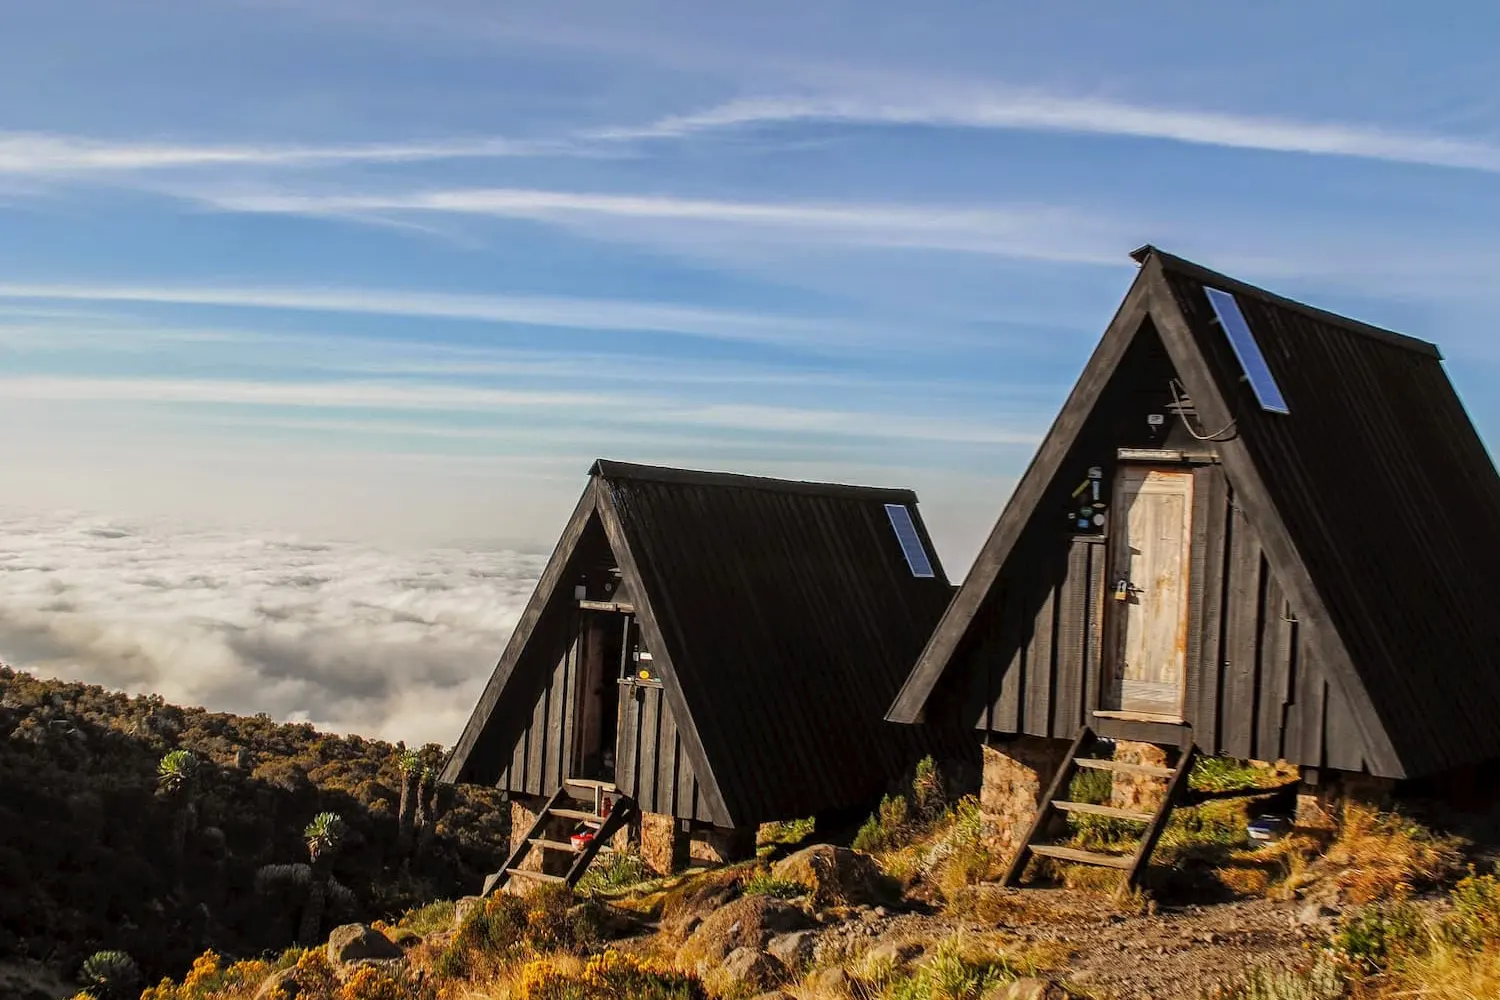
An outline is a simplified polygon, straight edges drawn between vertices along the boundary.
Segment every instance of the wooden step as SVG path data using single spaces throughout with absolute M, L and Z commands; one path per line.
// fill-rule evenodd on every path
M 1066 812 L 1094 815 L 1140 823 L 1149 823 L 1153 818 L 1153 814 L 1097 804 L 1060 800 L 1052 801 L 1053 806 Z
M 568 853 L 577 853 L 578 849 L 570 842 L 564 842 L 538 838 L 531 838 L 528 842 L 532 845 L 543 849 Z
M 1029 850 L 1037 855 L 1053 858 L 1057 860 L 1103 867 L 1110 867 L 1120 869 L 1130 869 L 1133 863 L 1132 856 L 1106 854 L 1054 845 L 1032 845 Z
M 520 877 L 553 883 L 566 883 L 566 877 L 548 874 L 541 872 L 515 868 L 507 868 L 505 873 L 513 878 Z
M 600 823 L 604 822 L 604 817 L 591 811 L 563 808 L 553 808 L 548 812 L 551 816 L 583 822 Z
M 575 778 L 569 778 L 564 781 L 564 785 L 574 786 L 592 789 L 601 789 L 607 791 L 617 791 L 617 787 L 613 782 L 597 779 Z
M 1083 767 L 1098 770 L 1105 770 L 1121 773 L 1143 775 L 1161 778 L 1170 778 L 1175 773 L 1172 769 L 1150 765 L 1122 762 L 1108 759 L 1086 758 L 1077 758 L 1076 765 Z

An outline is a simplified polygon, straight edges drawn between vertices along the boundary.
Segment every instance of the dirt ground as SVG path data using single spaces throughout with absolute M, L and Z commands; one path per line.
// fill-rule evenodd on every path
M 1159 998 L 1194 998 L 1251 965 L 1291 965 L 1330 927 L 1333 912 L 1303 901 L 1282 902 L 1260 899 L 1170 908 L 1146 915 L 1126 915 L 1104 897 L 1074 890 L 1037 888 L 1017 890 L 989 889 L 988 909 L 1003 911 L 1007 902 L 1016 903 L 1015 917 L 1002 917 L 995 925 L 1019 941 L 1064 948 L 1070 953 L 1058 980 L 1081 993 L 1116 1000 L 1155 1000 Z

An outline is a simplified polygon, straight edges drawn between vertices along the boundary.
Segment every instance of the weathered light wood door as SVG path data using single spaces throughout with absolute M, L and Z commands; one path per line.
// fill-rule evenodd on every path
M 1188 625 L 1188 578 L 1191 553 L 1193 481 L 1190 470 L 1125 466 L 1117 477 L 1112 525 L 1110 592 L 1105 596 L 1112 608 L 1113 646 L 1104 709 L 1174 720 L 1182 719 Z

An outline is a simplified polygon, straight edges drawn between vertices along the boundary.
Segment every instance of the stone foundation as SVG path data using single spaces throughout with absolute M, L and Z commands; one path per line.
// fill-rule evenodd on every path
M 1037 814 L 1039 801 L 1058 770 L 1065 761 L 1070 744 L 1066 741 L 1022 736 L 1005 743 L 983 747 L 983 772 L 980 797 L 981 813 L 985 840 L 988 847 L 1002 856 L 1009 856 L 1027 833 Z
M 671 815 L 643 812 L 640 817 L 640 851 L 645 862 L 654 870 L 662 874 L 672 874 L 684 867 L 688 854 L 688 834 L 680 830 L 680 822 Z
M 1110 806 L 1140 812 L 1154 813 L 1159 806 L 1166 789 L 1167 779 L 1148 775 L 1136 775 L 1116 772 L 1112 774 Z M 1125 741 L 1116 741 L 1113 759 L 1120 762 L 1171 768 L 1175 762 L 1169 761 L 1167 750 L 1154 744 Z
M 512 854 L 520 847 L 540 813 L 541 803 L 526 799 L 512 797 L 510 804 L 510 850 Z M 532 851 L 525 857 L 520 866 L 524 870 L 541 871 L 542 864 L 541 852 Z
M 1395 783 L 1392 779 L 1381 778 L 1362 773 L 1330 771 L 1303 770 L 1302 780 L 1298 789 L 1295 824 L 1299 828 L 1336 833 L 1340 825 L 1345 804 L 1356 803 L 1384 809 L 1389 806 Z
M 710 827 L 691 832 L 689 848 L 689 859 L 696 864 L 719 865 L 733 863 L 754 857 L 756 848 L 756 828 L 732 829 Z

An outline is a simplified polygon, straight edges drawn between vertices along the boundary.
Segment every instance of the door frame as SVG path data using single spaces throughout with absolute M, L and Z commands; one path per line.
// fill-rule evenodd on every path
M 1099 718 L 1171 724 L 1186 724 L 1191 669 L 1190 652 L 1193 613 L 1192 578 L 1197 562 L 1194 539 L 1198 494 L 1201 484 L 1195 470 L 1197 466 L 1209 463 L 1200 458 L 1165 454 L 1131 460 L 1122 455 L 1115 468 L 1110 494 L 1111 521 L 1107 534 L 1102 600 L 1104 605 L 1098 703 L 1093 714 Z M 1179 677 L 1176 714 L 1170 715 L 1128 711 L 1124 709 L 1117 675 L 1125 641 L 1128 603 L 1115 600 L 1112 591 L 1125 573 L 1117 564 L 1121 533 L 1128 533 L 1128 513 L 1122 502 L 1126 472 L 1145 475 L 1155 471 L 1186 476 L 1189 484 L 1184 525 L 1182 596 L 1183 657 Z

